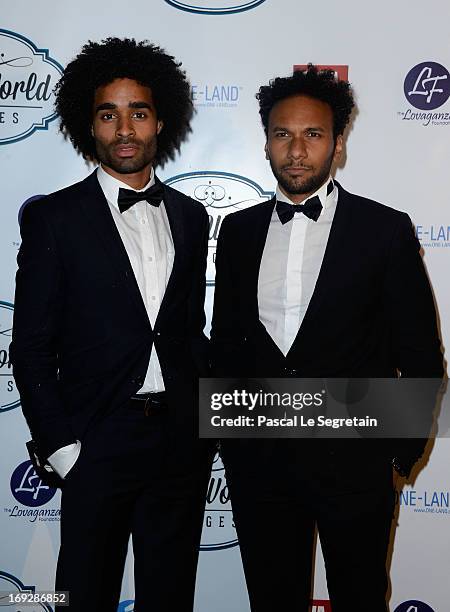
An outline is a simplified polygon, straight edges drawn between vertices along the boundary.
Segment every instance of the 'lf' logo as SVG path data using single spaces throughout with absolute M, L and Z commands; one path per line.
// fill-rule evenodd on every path
M 410 70 L 405 78 L 404 87 L 404 91 L 406 98 L 410 104 L 419 109 L 426 110 L 433 110 L 443 105 L 448 99 L 450 95 L 450 74 L 446 68 L 440 64 L 435 62 L 424 62 L 417 65 Z
M 56 493 L 56 489 L 43 484 L 33 467 L 31 461 L 27 460 L 20 464 L 14 471 L 11 477 L 11 491 L 15 499 L 20 503 L 26 506 L 33 507 L 41 506 L 49 502 Z

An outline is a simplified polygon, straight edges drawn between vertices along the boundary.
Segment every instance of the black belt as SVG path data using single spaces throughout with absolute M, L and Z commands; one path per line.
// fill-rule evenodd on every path
M 165 391 L 161 392 L 134 395 L 130 399 L 130 404 L 132 407 L 143 411 L 145 416 L 149 416 L 157 414 L 167 407 L 167 395 Z

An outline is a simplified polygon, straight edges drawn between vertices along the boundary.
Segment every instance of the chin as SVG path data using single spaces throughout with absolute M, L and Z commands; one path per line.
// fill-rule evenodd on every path
M 130 162 L 126 163 L 116 164 L 114 170 L 119 173 L 122 174 L 132 174 L 140 171 L 144 169 L 145 165 Z
M 293 185 L 294 184 L 284 183 L 286 184 L 282 184 L 282 185 L 287 192 L 288 193 L 292 195 L 301 195 L 305 193 L 308 193 L 309 189 L 308 190 L 308 185 L 301 184 L 297 184 Z

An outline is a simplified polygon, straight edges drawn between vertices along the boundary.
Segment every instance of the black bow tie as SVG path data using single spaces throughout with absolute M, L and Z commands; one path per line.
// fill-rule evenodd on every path
M 121 213 L 127 210 L 137 202 L 145 200 L 152 205 L 158 207 L 163 199 L 164 191 L 162 183 L 156 178 L 155 184 L 146 190 L 138 192 L 137 191 L 121 188 L 119 189 L 118 200 L 118 206 Z
M 323 207 L 318 196 L 317 195 L 305 201 L 307 202 L 303 205 L 293 205 L 283 201 L 277 201 L 276 206 L 276 210 L 281 223 L 284 224 L 288 222 L 293 218 L 295 213 L 301 213 L 316 222 L 319 217 Z M 332 181 L 330 181 L 327 186 L 327 196 L 333 191 L 334 186 Z

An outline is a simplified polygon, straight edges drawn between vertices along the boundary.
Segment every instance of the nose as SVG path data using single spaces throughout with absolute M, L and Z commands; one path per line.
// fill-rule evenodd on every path
M 302 159 L 307 157 L 307 151 L 304 139 L 303 137 L 292 137 L 289 148 L 289 157 L 295 160 Z
M 135 133 L 133 124 L 131 118 L 127 116 L 120 118 L 117 124 L 116 133 L 118 137 L 125 138 L 132 136 Z

